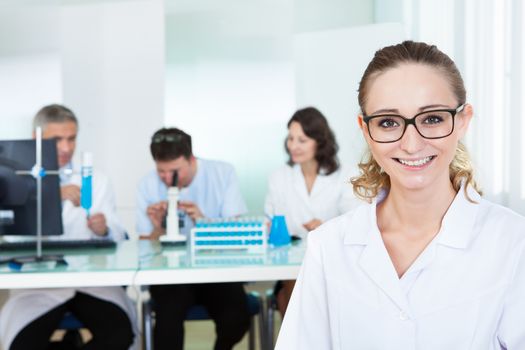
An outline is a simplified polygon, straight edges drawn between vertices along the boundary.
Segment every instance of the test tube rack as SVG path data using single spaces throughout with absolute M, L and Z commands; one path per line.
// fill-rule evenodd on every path
M 214 250 L 243 251 L 251 253 L 266 253 L 268 235 L 267 232 L 267 226 L 264 218 L 234 218 L 232 219 L 205 219 L 197 221 L 195 226 L 191 231 L 191 250 L 194 252 Z

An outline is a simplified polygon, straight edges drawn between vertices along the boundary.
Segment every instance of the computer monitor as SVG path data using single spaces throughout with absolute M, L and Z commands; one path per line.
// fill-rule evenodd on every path
M 0 235 L 37 235 L 37 229 L 37 189 L 36 180 L 33 176 L 17 174 L 16 171 L 27 171 L 32 169 L 36 161 L 36 140 L 2 140 L 0 144 Z M 42 178 L 42 235 L 59 235 L 63 233 L 62 224 L 60 188 L 58 175 L 47 175 Z M 42 140 L 42 167 L 46 170 L 58 170 L 56 140 Z

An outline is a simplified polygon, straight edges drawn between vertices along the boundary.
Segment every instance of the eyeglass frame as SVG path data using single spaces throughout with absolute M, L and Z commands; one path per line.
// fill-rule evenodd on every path
M 370 137 L 374 142 L 381 143 L 391 143 L 396 142 L 402 139 L 407 129 L 408 125 L 413 125 L 415 129 L 422 138 L 429 139 L 439 139 L 444 138 L 449 136 L 453 133 L 455 125 L 455 116 L 463 111 L 467 103 L 463 103 L 454 109 L 439 109 L 423 111 L 418 113 L 411 118 L 406 118 L 402 115 L 390 113 L 388 114 L 381 114 L 369 116 L 363 113 L 363 121 L 366 123 L 368 132 Z M 452 126 L 451 130 L 447 135 L 436 137 L 427 137 L 423 135 L 418 128 L 415 122 L 416 118 L 420 115 L 432 112 L 447 112 L 451 114 L 452 118 Z M 401 118 L 404 122 L 404 128 L 402 133 L 400 137 L 394 140 L 390 141 L 378 141 L 374 139 L 371 133 L 369 125 L 369 121 L 375 118 L 382 117 L 388 117 L 386 116 L 397 117 Z
M 160 133 L 158 134 L 154 134 L 152 137 L 151 142 L 155 144 L 166 142 L 172 143 L 173 142 L 180 142 L 182 139 L 182 135 L 170 133 L 166 134 L 167 133 Z

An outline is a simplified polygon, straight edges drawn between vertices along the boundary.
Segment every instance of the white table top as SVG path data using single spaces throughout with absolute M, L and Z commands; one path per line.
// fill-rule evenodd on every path
M 162 248 L 158 242 L 142 241 L 127 241 L 118 244 L 117 249 L 96 249 L 64 252 L 64 258 L 67 262 L 68 266 L 40 265 L 26 265 L 19 271 L 13 270 L 6 264 L 0 264 L 0 289 L 108 286 L 166 284 L 202 283 L 293 279 L 297 276 L 305 249 L 303 243 L 276 248 L 270 248 L 263 254 L 217 252 L 193 254 L 185 247 L 171 248 Z M 0 259 L 5 259 L 9 253 L 0 253 Z M 16 255 L 28 255 L 32 252 L 25 252 Z

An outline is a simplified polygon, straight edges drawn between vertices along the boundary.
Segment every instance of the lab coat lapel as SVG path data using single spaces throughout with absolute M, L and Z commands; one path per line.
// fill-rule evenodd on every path
M 473 229 L 480 205 L 479 203 L 482 201 L 481 196 L 470 186 L 466 188 L 469 196 L 474 202 L 470 202 L 465 195 L 463 186 L 462 186 L 442 221 L 442 226 L 440 235 L 438 235 L 438 244 L 458 249 L 465 249 L 473 238 L 477 231 Z
M 293 168 L 293 183 L 295 191 L 298 193 L 303 202 L 310 211 L 309 215 L 313 216 L 312 202 L 318 200 L 317 198 L 326 188 L 329 185 L 330 181 L 326 175 L 324 175 L 324 171 L 321 171 L 316 178 L 311 191 L 309 195 L 306 187 L 306 183 L 300 166 L 296 164 Z
M 345 244 L 365 245 L 365 246 L 358 260 L 358 264 L 369 277 L 388 297 L 400 310 L 408 311 L 408 303 L 406 297 L 401 288 L 400 282 L 392 262 L 384 244 L 377 226 L 376 211 L 376 203 L 361 207 L 357 213 L 363 214 L 354 216 L 354 220 L 352 231 L 348 233 L 345 239 Z
M 370 243 L 365 247 L 359 260 L 359 264 L 364 271 L 370 278 L 401 310 L 408 310 L 406 297 L 403 293 L 401 287 L 400 282 L 392 262 L 378 231 L 369 233 L 372 235 Z
M 319 174 L 317 176 L 314 183 L 310 196 L 312 198 L 314 198 L 324 191 L 329 184 L 330 181 L 323 170 L 321 170 Z
M 293 183 L 294 189 L 297 193 L 303 202 L 304 203 L 309 203 L 309 197 L 306 186 L 305 180 L 300 167 L 299 165 L 295 164 L 293 167 Z

